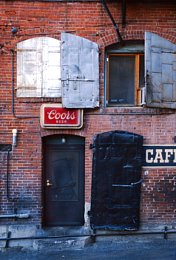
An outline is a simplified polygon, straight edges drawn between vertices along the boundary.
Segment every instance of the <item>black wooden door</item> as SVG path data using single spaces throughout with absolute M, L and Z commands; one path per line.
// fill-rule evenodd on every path
M 90 221 L 93 229 L 103 229 L 124 230 L 137 229 L 139 225 L 140 194 L 142 156 L 142 146 L 143 140 L 142 136 L 131 133 L 120 131 L 113 131 L 99 134 L 95 137 L 93 147 L 93 167 L 92 190 Z
M 47 226 L 84 225 L 84 144 L 77 143 L 77 139 L 70 137 L 65 138 L 57 139 L 48 140 L 45 145 L 44 164 L 45 166 L 44 173 L 44 224 Z M 62 139 L 64 141 L 62 144 Z

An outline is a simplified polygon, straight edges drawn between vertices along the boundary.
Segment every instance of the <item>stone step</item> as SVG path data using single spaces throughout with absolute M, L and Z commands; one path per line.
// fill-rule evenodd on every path
M 81 249 L 91 243 L 91 240 L 89 236 L 84 236 L 82 237 L 72 237 L 54 238 L 50 238 L 40 239 L 34 240 L 33 244 L 33 248 L 37 250 L 40 250 L 45 249 L 53 251 L 54 250 L 62 250 L 77 249 Z

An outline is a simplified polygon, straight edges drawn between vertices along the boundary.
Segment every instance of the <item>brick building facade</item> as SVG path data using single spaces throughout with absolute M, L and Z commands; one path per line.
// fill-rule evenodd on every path
M 156 228 L 160 230 L 167 226 L 173 231 L 176 227 L 176 210 L 175 203 L 176 187 L 176 169 L 168 164 L 160 165 L 163 160 L 166 164 L 174 155 L 176 121 L 175 112 L 176 61 L 175 57 L 176 45 L 176 6 L 175 1 L 73 1 L 44 1 L 0 1 L 1 16 L 0 21 L 0 53 L 1 57 L 0 68 L 0 143 L 1 147 L 0 156 L 0 185 L 1 225 L 20 225 L 41 227 L 52 226 L 89 226 L 89 217 L 87 213 L 90 208 L 91 200 L 92 170 L 93 150 L 89 147 L 96 139 L 97 134 L 113 133 L 122 134 L 131 133 L 143 137 L 143 145 L 151 146 L 148 152 L 148 161 L 157 162 L 155 167 L 142 167 L 141 174 L 140 207 L 139 230 Z M 73 82 L 79 79 L 85 86 L 82 96 L 83 102 L 73 103 L 78 94 L 71 95 L 72 103 L 68 105 L 70 96 L 66 100 L 68 109 L 81 109 L 83 113 L 83 125 L 75 129 L 69 127 L 59 128 L 49 128 L 41 126 L 41 106 L 47 104 L 62 104 L 62 101 L 74 85 L 63 91 L 66 80 Z M 87 60 L 82 66 L 87 69 L 76 76 L 74 61 L 79 55 L 73 55 L 76 48 L 72 39 L 73 44 L 65 55 L 60 52 L 63 42 L 68 41 L 66 34 L 77 37 L 78 41 L 87 41 L 87 50 L 96 46 L 92 55 L 93 65 L 89 64 L 88 54 L 81 49 L 80 55 L 85 55 L 80 61 Z M 54 193 L 50 194 L 50 185 L 54 185 L 59 180 L 59 176 L 49 172 L 51 167 L 64 176 L 61 184 L 56 185 L 56 189 L 61 189 L 69 186 L 76 198 Z M 155 159 L 152 147 L 160 145 L 160 150 L 167 145 L 166 157 L 158 150 Z M 128 80 L 123 83 L 125 76 L 121 74 L 125 66 L 129 76 L 130 86 L 126 88 Z M 73 75 L 73 79 L 68 79 L 63 70 L 66 61 L 71 64 L 66 74 Z M 17 129 L 17 137 L 12 146 L 12 129 Z M 49 87 L 50 83 L 57 89 L 51 96 Z M 144 67 L 144 57 L 149 54 L 154 65 L 146 59 Z M 92 89 L 90 93 L 84 90 L 89 82 Z M 77 171 L 76 176 L 72 175 L 67 167 L 73 167 L 72 171 Z M 153 92 L 148 86 L 154 77 Z M 45 69 L 45 58 L 55 48 L 52 55 L 47 59 Z M 125 179 L 123 185 L 131 185 L 129 181 Z M 123 190 L 120 194 L 124 198 L 127 191 Z M 41 89 L 37 92 L 35 88 L 39 83 Z M 118 86 L 121 90 L 117 93 L 114 86 Z M 76 206 L 73 204 L 80 200 L 81 204 Z M 91 69 L 89 80 L 86 73 Z M 58 155 L 60 164 L 55 163 Z M 64 174 L 65 170 L 69 173 L 67 178 Z M 47 43 L 48 49 L 44 47 L 43 42 Z M 104 226 L 111 224 L 108 219 Z M 95 103 L 91 102 L 92 93 Z M 99 80 L 94 85 L 98 74 Z M 60 204 L 57 211 L 57 200 Z M 96 64 L 98 56 L 99 68 Z M 87 95 L 90 102 L 85 101 Z M 63 156 L 66 152 L 66 162 Z M 94 168 L 95 179 L 97 173 Z M 65 213 L 61 212 L 64 206 Z M 156 100 L 159 95 L 161 100 Z M 80 215 L 74 214 L 80 211 Z

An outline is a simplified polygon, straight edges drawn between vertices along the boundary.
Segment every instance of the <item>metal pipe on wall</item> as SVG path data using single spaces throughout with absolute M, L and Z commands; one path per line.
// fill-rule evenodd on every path
M 53 239 L 64 238 L 89 237 L 94 239 L 94 238 L 102 236 L 106 237 L 107 236 L 115 236 L 138 235 L 155 235 L 159 234 L 164 235 L 163 238 L 166 239 L 167 239 L 166 234 L 176 234 L 176 231 L 172 230 L 165 230 L 161 231 L 137 231 L 139 232 L 133 231 L 125 232 L 113 233 L 109 233 L 93 234 L 87 233 L 89 234 L 77 235 L 79 234 L 72 235 L 54 236 L 40 236 L 22 237 L 2 237 L 1 236 L 0 241 L 9 240 L 20 240 L 25 239 L 23 240 L 36 239 Z
M 125 28 L 126 24 L 126 0 L 122 0 L 122 27 Z
M 25 219 L 30 217 L 29 213 L 19 213 L 17 214 L 10 214 L 0 215 L 0 219 L 9 218 L 18 218 L 23 219 L 24 218 Z
M 7 153 L 7 157 L 6 161 L 7 159 L 6 166 L 7 164 L 6 169 L 6 192 L 7 200 L 11 199 L 10 198 L 9 193 L 9 160 L 10 156 L 9 158 L 10 152 L 10 150 L 8 150 Z
M 123 42 L 123 40 L 120 33 L 117 25 L 109 9 L 105 0 L 101 0 L 102 4 L 103 4 L 104 8 L 109 16 L 112 22 L 117 34 L 118 38 L 120 42 Z

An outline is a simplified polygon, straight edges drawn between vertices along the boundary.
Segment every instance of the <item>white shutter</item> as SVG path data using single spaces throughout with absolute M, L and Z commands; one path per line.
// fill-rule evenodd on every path
M 69 108 L 93 108 L 99 106 L 99 58 L 98 45 L 95 43 L 86 39 L 67 33 L 62 33 L 61 38 L 61 69 L 62 91 L 62 98 L 63 106 Z
M 146 105 L 150 107 L 169 108 L 176 109 L 176 45 L 165 39 L 153 33 L 147 32 L 145 34 L 145 67 L 146 89 Z
M 43 47 L 43 81 L 42 96 L 47 97 L 61 97 L 61 88 L 60 61 L 60 41 L 52 38 L 46 37 L 44 37 L 42 41 Z
M 61 95 L 60 65 L 60 41 L 52 38 L 46 37 L 39 37 L 26 40 L 17 44 L 17 97 L 60 97 Z
M 32 39 L 26 40 L 17 44 L 17 97 L 40 97 L 41 95 L 42 73 L 42 52 L 40 44 L 36 37 Z

